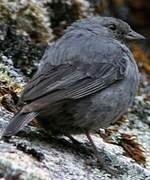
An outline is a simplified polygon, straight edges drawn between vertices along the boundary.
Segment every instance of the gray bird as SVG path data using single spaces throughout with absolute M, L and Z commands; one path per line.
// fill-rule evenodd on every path
M 19 109 L 5 130 L 3 136 L 10 136 L 15 134 L 31 121 L 35 118 L 44 129 L 55 135 L 65 135 L 71 138 L 75 134 L 86 134 L 93 147 L 97 154 L 97 150 L 90 136 L 91 133 L 100 128 L 106 128 L 124 113 L 132 102 L 136 93 L 139 78 L 137 66 L 131 53 L 126 44 L 129 40 L 133 40 L 144 39 L 144 37 L 132 30 L 126 22 L 112 17 L 90 17 L 73 23 L 65 32 L 64 35 L 50 46 L 46 51 L 42 59 L 42 61 L 36 74 L 26 86 L 21 95 L 19 103 Z

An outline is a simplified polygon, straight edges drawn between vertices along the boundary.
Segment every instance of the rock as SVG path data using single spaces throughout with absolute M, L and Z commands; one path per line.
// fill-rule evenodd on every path
M 21 75 L 21 73 L 19 69 L 14 68 L 14 65 L 12 59 L 7 57 L 1 53 L 0 56 L 1 63 L 0 64 L 0 71 L 1 75 L 3 74 L 4 76 L 4 73 L 7 77 L 6 80 L 11 78 L 15 80 L 15 82 L 22 83 L 24 82 L 24 79 Z M 0 79 L 2 82 L 2 76 Z
M 45 8 L 43 7 L 42 3 L 38 3 L 33 0 L 29 0 L 13 1 L 10 2 L 10 1 L 1 0 L 0 5 L 1 13 L 0 11 L 0 16 L 1 24 L 5 24 L 6 25 L 15 27 L 17 33 L 25 34 L 29 35 L 29 37 L 33 39 L 37 42 L 44 42 L 50 40 L 51 36 L 52 36 L 51 31 L 50 27 L 49 29 L 50 24 L 50 20 L 49 20 L 48 16 L 46 16 L 47 13 Z
M 43 53 L 46 46 L 46 44 L 40 43 L 38 44 L 31 40 L 31 38 L 27 35 L 21 34 L 21 35 L 16 33 L 16 27 L 10 26 L 9 25 L 9 29 L 7 26 L 6 31 L 3 40 L 0 40 L 0 54 L 3 64 L 10 64 L 10 61 L 12 61 L 11 67 L 12 67 L 12 63 L 16 69 L 20 69 L 21 73 L 25 76 L 29 76 L 31 77 L 37 69 L 37 66 L 39 61 L 42 56 Z M 6 58 L 6 63 L 5 61 Z

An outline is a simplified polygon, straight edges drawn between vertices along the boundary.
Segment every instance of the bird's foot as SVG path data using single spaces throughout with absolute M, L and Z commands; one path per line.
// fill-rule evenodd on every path
M 105 156 L 104 149 L 101 149 L 101 151 L 98 151 L 96 146 L 93 141 L 89 133 L 87 132 L 86 131 L 86 135 L 93 148 L 94 153 L 97 159 L 97 160 L 99 167 L 105 170 L 110 174 L 116 177 L 118 177 L 118 175 L 119 175 L 121 171 L 119 169 L 115 168 L 111 165 L 111 159 L 109 159 Z
M 113 176 L 118 177 L 121 171 L 117 168 L 113 167 L 111 163 L 111 159 L 107 158 L 104 152 L 104 150 L 102 147 L 101 151 L 98 151 L 98 150 L 91 137 L 88 132 L 87 134 L 86 132 L 86 135 L 89 141 L 92 146 L 94 153 L 94 154 L 97 159 L 97 163 L 98 167 L 104 170 L 108 173 L 112 175 Z M 66 135 L 71 141 L 73 144 L 76 150 L 80 150 L 80 152 L 84 152 L 84 154 L 91 155 L 91 153 L 90 149 L 86 149 L 84 145 L 80 142 L 75 139 L 70 135 Z
M 98 165 L 101 169 L 105 170 L 105 171 L 113 176 L 118 177 L 120 173 L 119 170 L 111 166 L 110 162 L 108 162 L 104 159 L 99 156 L 98 158 L 97 156 L 97 161 Z

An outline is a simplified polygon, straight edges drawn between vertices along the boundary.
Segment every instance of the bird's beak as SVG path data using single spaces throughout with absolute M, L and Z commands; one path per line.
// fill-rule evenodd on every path
M 132 30 L 126 35 L 126 39 L 129 40 L 143 40 L 146 38 L 142 35 L 141 35 L 138 33 Z

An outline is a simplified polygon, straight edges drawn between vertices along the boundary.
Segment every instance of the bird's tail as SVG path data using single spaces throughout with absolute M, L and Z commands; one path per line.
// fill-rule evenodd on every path
M 6 128 L 3 133 L 3 136 L 11 136 L 15 134 L 21 130 L 26 125 L 34 119 L 37 115 L 37 113 L 32 112 L 26 113 L 18 112 L 13 118 L 10 122 Z

